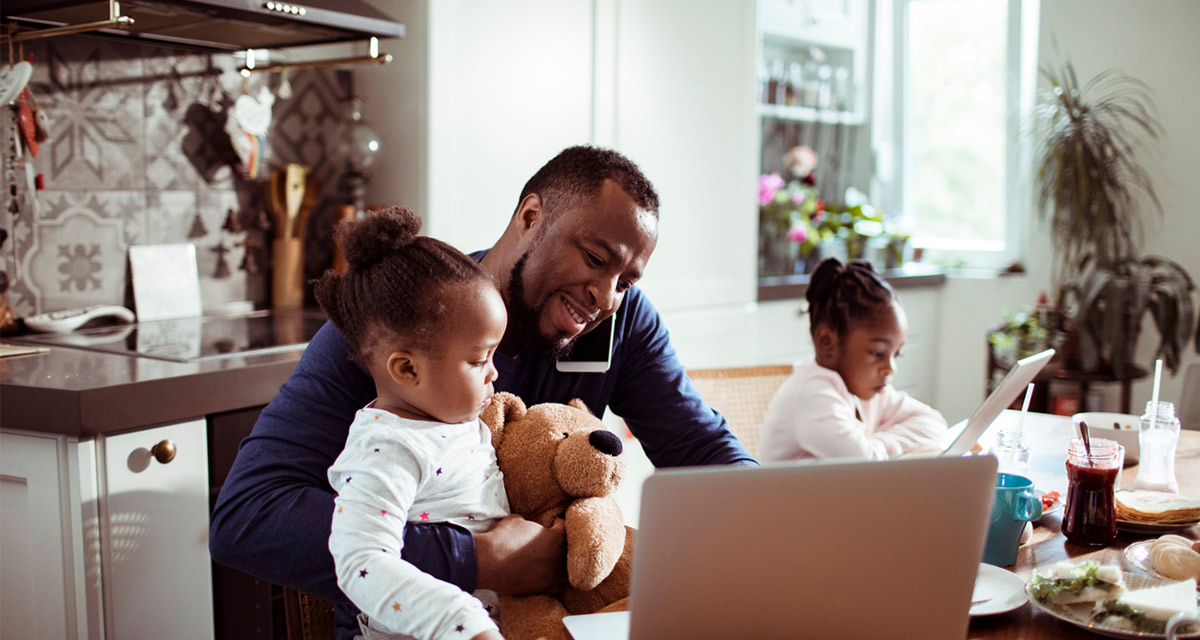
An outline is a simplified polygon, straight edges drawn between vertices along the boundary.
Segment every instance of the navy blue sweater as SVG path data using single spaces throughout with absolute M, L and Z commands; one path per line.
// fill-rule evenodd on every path
M 262 413 L 250 435 L 245 438 L 215 505 L 210 532 L 210 550 L 214 560 L 277 584 L 293 587 L 338 603 L 339 636 L 351 638 L 357 627 L 352 618 L 356 611 L 338 587 L 328 544 L 334 496 L 325 474 L 344 446 L 354 413 L 376 397 L 373 381 L 365 371 L 348 359 L 348 346 L 336 328 L 327 323 L 313 338 L 289 380 Z M 553 359 L 528 349 L 511 358 L 496 353 L 496 390 L 514 393 L 530 405 L 581 398 L 598 417 L 608 407 L 623 418 L 656 467 L 720 464 L 757 464 L 728 429 L 724 417 L 707 406 L 685 375 L 656 309 L 636 287 L 626 293 L 615 330 L 611 367 L 605 374 L 557 372 Z M 403 557 L 426 572 L 473 592 L 477 578 L 473 537 L 461 527 L 445 525 L 409 525 L 405 531 Z

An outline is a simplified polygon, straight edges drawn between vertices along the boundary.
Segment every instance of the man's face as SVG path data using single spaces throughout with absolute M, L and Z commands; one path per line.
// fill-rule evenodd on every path
M 619 307 L 626 290 L 640 278 L 657 241 L 657 219 L 653 213 L 639 209 L 631 197 L 612 181 L 605 181 L 598 197 L 586 199 L 573 209 L 556 212 L 551 220 L 543 216 L 526 251 L 513 266 L 506 292 L 511 324 L 522 332 L 524 344 L 548 353 L 556 358 L 568 353 L 576 338 L 593 329 Z

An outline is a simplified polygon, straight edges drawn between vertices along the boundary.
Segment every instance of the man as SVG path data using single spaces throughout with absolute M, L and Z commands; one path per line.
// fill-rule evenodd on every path
M 590 147 L 571 147 L 548 162 L 527 182 L 508 226 L 491 250 L 473 255 L 493 275 L 508 307 L 509 323 L 494 360 L 499 375 L 494 389 L 515 393 L 529 405 L 580 398 L 599 416 L 608 407 L 623 417 L 654 465 L 756 464 L 719 415 L 705 404 L 685 375 L 657 311 L 635 286 L 657 242 L 659 196 L 635 164 L 617 152 Z M 339 633 L 351 638 L 355 613 L 337 586 L 328 541 L 334 499 L 325 473 L 343 447 L 354 413 L 375 397 L 371 377 L 349 360 L 347 344 L 329 323 L 313 339 L 294 372 L 245 439 L 214 508 L 209 546 L 215 560 L 276 583 L 291 586 L 338 603 Z M 554 592 L 564 581 L 565 538 L 561 520 L 550 529 L 512 516 L 475 538 L 453 525 L 411 525 L 405 531 L 403 557 L 430 574 L 470 591 L 480 588 L 513 595 Z M 555 363 L 579 338 L 615 313 L 611 367 L 605 374 L 557 372 Z

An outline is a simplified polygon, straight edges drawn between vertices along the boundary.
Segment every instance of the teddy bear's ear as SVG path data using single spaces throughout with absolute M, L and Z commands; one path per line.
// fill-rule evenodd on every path
M 491 401 L 481 414 L 480 418 L 491 430 L 493 447 L 499 447 L 503 437 L 504 429 L 507 423 L 521 418 L 526 413 L 526 407 L 523 401 L 516 395 L 506 392 L 500 392 L 493 395 Z
M 593 415 L 589 407 L 579 398 L 572 398 L 567 404 L 572 407 L 582 410 L 586 412 L 590 415 Z

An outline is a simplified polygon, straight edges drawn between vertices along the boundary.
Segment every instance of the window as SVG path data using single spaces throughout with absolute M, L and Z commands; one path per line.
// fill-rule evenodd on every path
M 1020 239 L 1031 210 L 1029 136 L 1021 131 L 1031 115 L 1036 77 L 1037 2 L 1033 0 L 879 0 L 876 34 L 874 143 L 877 155 L 875 198 L 886 211 L 899 211 L 916 246 L 925 248 L 926 259 L 980 267 L 999 267 L 1021 257 Z

